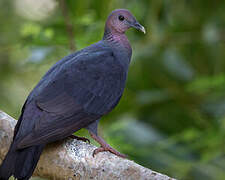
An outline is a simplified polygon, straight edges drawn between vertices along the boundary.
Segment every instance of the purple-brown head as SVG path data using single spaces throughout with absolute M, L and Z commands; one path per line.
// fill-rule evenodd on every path
M 132 27 L 141 31 L 144 33 L 145 33 L 145 28 L 141 25 L 140 25 L 136 19 L 128 10 L 124 9 L 119 9 L 112 11 L 112 12 L 109 16 L 106 22 L 105 29 L 105 33 L 110 32 L 113 34 L 123 34 L 127 31 L 126 30 Z

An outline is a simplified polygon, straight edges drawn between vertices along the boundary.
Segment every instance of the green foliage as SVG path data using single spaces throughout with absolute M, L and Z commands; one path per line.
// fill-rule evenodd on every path
M 201 0 L 197 1 L 175 0 L 146 0 L 142 1 L 132 0 L 114 1 L 110 0 L 84 1 L 64 0 L 66 11 L 65 15 L 62 4 L 54 0 L 42 0 L 38 1 L 30 0 L 30 4 L 25 4 L 29 1 L 17 0 L 13 1 L 1 0 L 0 5 L 0 108 L 14 117 L 18 118 L 22 105 L 29 93 L 42 76 L 52 65 L 71 51 L 69 44 L 73 43 L 78 50 L 101 39 L 103 34 L 105 19 L 112 10 L 118 8 L 125 8 L 130 9 L 147 31 L 146 35 L 131 29 L 127 34 L 133 47 L 133 55 L 126 89 L 121 101 L 114 111 L 101 120 L 100 132 L 112 146 L 124 153 L 128 154 L 130 158 L 145 166 L 180 179 L 216 179 L 220 180 L 225 179 L 225 70 L 225 43 L 224 38 L 225 16 L 225 4 L 220 1 Z M 72 25 L 73 39 L 68 31 L 68 23 Z M 87 131 L 83 130 L 77 134 L 87 135 Z M 34 8 L 39 7 L 39 12 Z

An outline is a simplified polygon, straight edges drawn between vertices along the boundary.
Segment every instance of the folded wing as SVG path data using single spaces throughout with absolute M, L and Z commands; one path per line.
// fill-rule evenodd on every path
M 61 139 L 86 126 L 112 110 L 118 102 L 123 92 L 125 84 L 126 74 L 122 67 L 113 55 L 113 53 L 108 49 L 104 49 L 100 51 L 96 50 L 94 52 L 90 51 L 83 51 L 70 59 L 67 59 L 64 63 L 60 63 L 58 67 L 54 67 L 54 69 L 47 73 L 30 95 L 28 101 L 27 106 L 32 106 L 40 114 L 38 119 L 35 119 L 33 130 L 30 133 L 23 135 L 18 144 L 18 148 L 22 148 L 43 143 L 47 143 L 56 140 Z M 25 107 L 24 113 L 22 121 L 27 119 L 28 115 L 30 119 L 29 107 Z

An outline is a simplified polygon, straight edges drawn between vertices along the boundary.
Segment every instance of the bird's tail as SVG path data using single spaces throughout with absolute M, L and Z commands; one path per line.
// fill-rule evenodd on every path
M 41 153 L 42 152 L 45 145 L 32 146 L 24 149 L 19 150 L 15 150 L 14 145 L 14 143 L 13 143 L 10 148 L 1 166 L 0 167 L 0 180 L 8 180 L 11 175 L 12 177 L 12 175 L 19 180 L 27 180 L 31 177 L 36 166 L 40 157 Z

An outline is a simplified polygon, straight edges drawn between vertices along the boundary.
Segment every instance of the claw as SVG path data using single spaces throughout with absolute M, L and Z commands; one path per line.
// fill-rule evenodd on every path
M 124 158 L 128 157 L 127 156 L 121 153 L 114 149 L 103 140 L 105 139 L 103 139 L 95 133 L 94 133 L 90 131 L 89 132 L 92 138 L 98 142 L 101 146 L 99 148 L 95 149 L 92 155 L 94 157 L 97 153 L 101 152 L 108 151 L 120 157 Z
M 102 147 L 102 146 L 94 150 L 92 156 L 93 154 L 93 157 L 100 152 L 108 151 L 118 156 L 123 158 L 127 158 L 127 155 L 121 153 L 109 146 L 107 147 Z
M 70 138 L 83 141 L 84 142 L 86 142 L 90 144 L 90 140 L 88 138 L 75 136 L 76 135 L 72 135 L 68 137 L 70 137 Z

